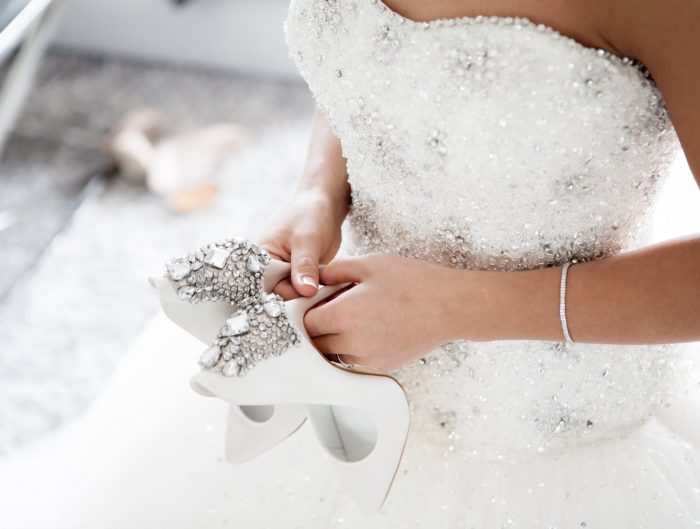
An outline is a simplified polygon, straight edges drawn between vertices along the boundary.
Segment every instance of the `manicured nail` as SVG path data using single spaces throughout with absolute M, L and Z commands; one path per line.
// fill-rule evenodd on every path
M 310 276 L 306 275 L 302 275 L 301 278 L 301 283 L 304 284 L 314 286 L 312 287 L 317 288 L 317 284 L 314 279 Z

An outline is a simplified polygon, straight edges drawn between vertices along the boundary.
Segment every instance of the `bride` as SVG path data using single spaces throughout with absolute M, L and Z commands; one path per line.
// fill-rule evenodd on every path
M 221 445 L 226 421 L 226 403 L 196 395 L 187 385 L 199 343 L 159 315 L 135 342 L 110 383 L 86 415 L 65 432 L 0 467 L 0 513 L 22 512 L 24 527 L 323 528 L 569 529 L 687 528 L 700 526 L 700 398 L 691 371 L 682 362 L 684 345 L 700 339 L 700 238 L 686 237 L 650 245 L 655 199 L 681 146 L 700 183 L 700 108 L 696 103 L 700 74 L 700 6 L 694 1 L 620 0 L 613 2 L 292 0 L 283 30 L 290 53 L 316 100 L 317 108 L 304 175 L 286 209 L 267 226 L 257 241 L 272 255 L 291 263 L 291 275 L 273 289 L 286 300 L 314 294 L 321 284 L 355 283 L 335 298 L 306 312 L 303 322 L 317 349 L 329 357 L 386 371 L 400 381 L 410 402 L 411 428 L 394 484 L 380 513 L 363 515 L 345 493 L 307 427 L 247 464 L 232 466 L 223 460 Z

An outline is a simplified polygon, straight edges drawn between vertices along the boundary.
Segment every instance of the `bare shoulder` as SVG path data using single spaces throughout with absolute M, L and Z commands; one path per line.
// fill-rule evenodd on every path
M 609 0 L 602 2 L 596 1 L 601 7 L 595 14 L 600 32 L 607 41 L 624 55 L 638 59 L 649 69 L 666 102 L 670 115 L 695 178 L 700 186 L 700 105 L 698 101 L 700 81 L 700 0 Z
M 601 34 L 617 49 L 624 55 L 653 62 L 669 60 L 669 54 L 680 54 L 685 56 L 697 53 L 697 40 L 700 35 L 700 3 L 696 0 L 608 0 L 592 2 L 595 18 Z

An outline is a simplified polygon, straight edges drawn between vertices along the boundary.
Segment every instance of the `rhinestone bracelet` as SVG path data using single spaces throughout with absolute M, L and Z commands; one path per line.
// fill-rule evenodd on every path
M 561 323 L 563 332 L 567 346 L 572 346 L 574 343 L 570 336 L 566 319 L 566 280 L 568 268 L 577 261 L 573 260 L 565 262 L 562 268 L 560 286 L 560 311 L 559 309 Z

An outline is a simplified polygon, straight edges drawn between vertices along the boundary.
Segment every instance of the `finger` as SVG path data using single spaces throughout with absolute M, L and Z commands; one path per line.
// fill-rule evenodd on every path
M 312 339 L 313 344 L 318 351 L 323 354 L 327 356 L 330 361 L 335 359 L 334 349 L 337 344 L 337 335 L 331 334 L 317 336 Z
M 303 317 L 303 323 L 307 333 L 311 338 L 328 334 L 335 334 L 339 330 L 333 315 L 335 312 L 331 306 L 331 303 L 321 303 L 308 310 Z
M 288 259 L 285 259 L 283 254 L 281 252 L 277 252 L 270 249 L 266 247 L 261 245 L 268 253 L 274 259 L 286 261 Z
M 350 284 L 342 288 L 325 298 L 324 299 L 321 303 L 328 303 L 332 301 L 341 295 L 349 290 L 358 286 L 358 285 L 354 283 L 350 283 Z
M 294 288 L 289 278 L 285 278 L 281 280 L 273 287 L 272 292 L 277 294 L 281 296 L 284 301 L 294 299 L 300 296 L 298 292 Z
M 284 261 L 289 262 L 290 258 L 290 254 L 282 247 L 274 241 L 264 240 L 258 240 L 257 245 L 266 250 L 269 255 L 273 258 Z
M 367 359 L 361 356 L 351 355 L 343 353 L 339 353 L 343 360 L 346 364 L 350 364 L 365 365 L 365 362 L 367 362 Z
M 367 361 L 363 357 L 349 354 L 340 352 L 339 354 L 342 358 L 342 362 L 349 364 L 354 364 L 363 365 L 363 361 Z M 337 356 L 334 355 L 334 360 L 338 360 Z
M 349 364 L 362 364 L 363 357 L 340 352 L 338 351 L 342 351 L 339 335 L 335 334 L 321 335 L 313 339 L 313 344 L 319 352 L 321 352 L 329 361 L 338 362 L 338 354 L 342 355 L 342 361 Z
M 340 363 L 338 356 L 339 354 L 342 358 L 342 362 L 349 364 L 354 364 L 363 365 L 363 357 L 336 351 L 342 351 L 342 347 L 338 345 L 339 340 L 337 335 L 325 335 L 314 338 L 313 342 L 317 349 L 330 361 Z
M 324 267 L 320 271 L 319 277 L 321 282 L 326 285 L 332 285 L 346 282 L 359 283 L 364 279 L 366 270 L 361 256 L 348 256 L 335 259 L 330 262 Z
M 292 242 L 291 261 L 291 273 L 292 283 L 294 287 L 301 295 L 308 296 L 314 295 L 317 292 L 319 280 L 319 271 L 318 267 L 321 250 L 319 237 L 314 236 L 304 236 L 299 239 Z

